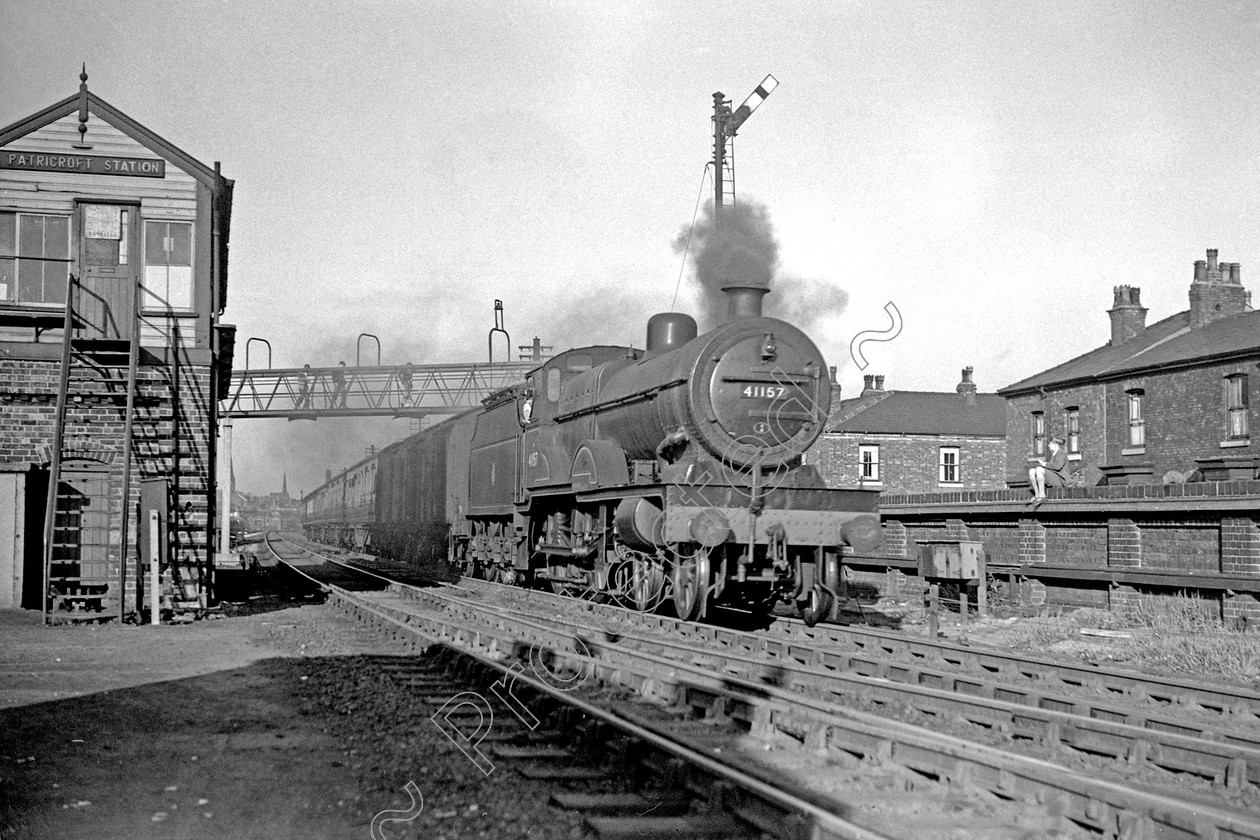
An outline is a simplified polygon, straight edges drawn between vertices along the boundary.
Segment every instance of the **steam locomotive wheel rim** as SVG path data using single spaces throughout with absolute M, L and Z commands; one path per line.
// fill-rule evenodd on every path
M 652 610 L 659 601 L 659 595 L 664 584 L 663 574 L 660 567 L 643 558 L 636 557 L 631 560 L 631 578 L 629 590 L 630 601 L 635 609 L 644 612 Z
M 710 565 L 707 552 L 703 552 L 698 555 L 686 559 L 680 558 L 676 559 L 673 570 L 673 602 L 677 616 L 682 620 L 693 621 L 701 617 L 708 589 Z
M 813 627 L 830 612 L 832 598 L 830 594 L 819 585 L 815 584 L 810 590 L 801 609 L 802 619 L 808 627 Z

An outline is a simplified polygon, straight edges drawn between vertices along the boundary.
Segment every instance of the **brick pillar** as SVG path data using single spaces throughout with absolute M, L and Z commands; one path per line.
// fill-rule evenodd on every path
M 1107 567 L 1136 568 L 1142 567 L 1141 531 L 1132 519 L 1110 518 L 1107 525 L 1108 546 L 1107 551 Z
M 1020 519 L 1018 527 L 1019 535 L 1019 560 L 1021 564 L 1046 564 L 1046 549 L 1045 528 L 1039 521 L 1032 519 Z
M 1253 631 L 1260 630 L 1260 602 L 1253 595 L 1226 595 L 1223 601 L 1223 619 L 1227 624 L 1231 624 L 1238 628 Z
M 907 557 L 907 532 L 905 526 L 897 520 L 887 520 L 882 523 L 883 554 L 887 556 L 902 557 Z
M 1134 587 L 1125 585 L 1112 585 L 1108 591 L 1108 608 L 1110 612 L 1123 614 L 1137 608 L 1141 598 Z
M 1222 574 L 1233 575 L 1249 575 L 1260 574 L 1260 522 L 1252 518 L 1221 518 L 1220 542 L 1221 550 L 1220 561 Z

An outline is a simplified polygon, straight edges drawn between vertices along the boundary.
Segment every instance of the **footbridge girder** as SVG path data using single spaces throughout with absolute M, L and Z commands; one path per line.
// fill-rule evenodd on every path
M 443 364 L 359 367 L 314 367 L 233 371 L 228 392 L 221 402 L 221 415 L 226 418 L 282 417 L 290 420 L 366 416 L 417 417 L 439 414 L 450 414 L 476 407 L 488 394 L 522 380 L 540 361 L 473 364 Z

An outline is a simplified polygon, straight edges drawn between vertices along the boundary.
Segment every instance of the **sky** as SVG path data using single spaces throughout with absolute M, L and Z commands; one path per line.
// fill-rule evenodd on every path
M 1241 263 L 1244 286 L 1259 267 L 1260 3 L 1071 0 L 746 2 L 449 2 L 48 0 L 0 4 L 0 124 L 7 125 L 77 92 L 82 62 L 94 93 L 235 182 L 227 322 L 236 324 L 238 351 L 254 336 L 270 342 L 272 367 L 353 363 L 360 332 L 380 337 L 382 364 L 484 361 L 497 298 L 513 344 L 643 343 L 646 318 L 658 311 L 702 311 L 692 267 L 675 246 L 712 200 L 712 94 L 720 90 L 737 105 L 770 73 L 780 83 L 734 139 L 735 200 L 763 209 L 779 250 L 772 302 L 813 336 L 849 396 L 861 390 L 863 374 L 883 374 L 888 389 L 952 391 L 969 364 L 981 391 L 993 391 L 1106 343 L 1114 285 L 1139 285 L 1149 324 L 1187 308 L 1193 262 L 1217 247 L 1222 261 Z M 408 432 L 406 421 L 239 421 L 235 424 L 233 461 L 240 490 L 314 490 L 328 468 L 339 469 Z M 861 332 L 891 334 L 890 302 L 903 324 L 895 338 L 852 345 Z

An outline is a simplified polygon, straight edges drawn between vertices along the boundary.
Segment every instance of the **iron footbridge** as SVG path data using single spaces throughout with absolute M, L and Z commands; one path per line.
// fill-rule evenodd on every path
M 221 404 L 221 415 L 226 418 L 267 417 L 286 418 L 290 420 L 366 416 L 416 417 L 455 413 L 479 406 L 484 398 L 495 391 L 524 380 L 528 372 L 540 365 L 539 361 L 474 364 L 443 364 L 361 367 L 337 367 L 243 370 L 232 373 L 229 390 Z

